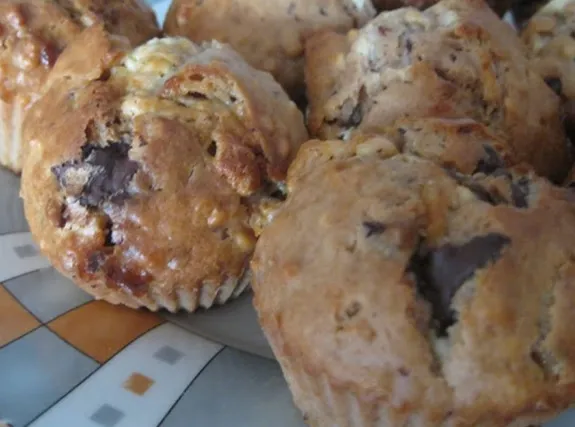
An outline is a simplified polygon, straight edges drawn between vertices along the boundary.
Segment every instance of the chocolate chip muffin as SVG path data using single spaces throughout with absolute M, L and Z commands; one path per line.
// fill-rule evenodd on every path
M 522 32 L 522 37 L 528 49 L 531 65 L 544 79 L 547 84 L 562 98 L 565 111 L 565 125 L 571 140 L 575 141 L 575 22 L 575 1 L 569 0 L 555 0 L 550 2 L 533 17 Z
M 22 143 L 21 139 L 22 121 L 29 106 L 40 96 L 41 88 L 50 70 L 63 49 L 86 27 L 96 24 L 103 24 L 108 31 L 127 38 L 135 46 L 159 34 L 159 30 L 153 11 L 144 2 L 137 0 L 69 0 L 65 1 L 45 0 L 3 0 L 0 4 L 0 67 L 2 71 L 0 75 L 0 164 L 18 173 L 21 169 Z
M 499 138 L 506 139 L 520 160 L 534 166 L 537 172 L 558 181 L 563 180 L 569 166 L 570 154 L 560 115 L 560 100 L 545 84 L 537 73 L 530 69 L 521 41 L 510 26 L 499 19 L 482 0 L 444 0 L 422 12 L 412 8 L 405 8 L 381 14 L 362 29 L 343 35 L 327 32 L 312 36 L 306 47 L 306 76 L 310 106 L 308 126 L 313 136 L 323 139 L 338 138 L 346 139 L 355 132 L 368 132 L 406 117 L 470 118 L 489 127 Z
M 215 0 L 209 1 L 183 0 L 174 0 L 166 18 L 164 29 L 168 35 L 186 36 L 195 41 L 202 41 L 214 39 L 231 44 L 253 67 L 270 72 L 292 96 L 297 97 L 304 92 L 303 69 L 304 40 L 314 32 L 323 29 L 345 32 L 350 29 L 362 25 L 376 14 L 370 0 L 259 0 Z
M 499 169 L 488 174 L 460 175 L 419 157 L 386 151 L 364 155 L 366 140 L 309 142 L 301 149 L 288 177 L 289 196 L 273 223 L 266 228 L 258 242 L 253 262 L 255 304 L 262 326 L 281 365 L 296 402 L 311 426 L 379 427 L 396 426 L 452 427 L 456 426 L 523 427 L 548 420 L 575 401 L 575 349 L 570 326 L 574 320 L 575 258 L 575 202 L 572 193 L 532 174 Z
M 373 0 L 374 5 L 378 11 L 387 10 L 391 10 L 403 7 L 414 7 L 420 9 L 428 8 L 438 2 L 438 0 Z M 498 14 L 503 15 L 509 10 L 514 0 L 487 0 L 487 2 Z
M 236 52 L 214 41 L 200 46 L 184 38 L 154 39 L 129 53 L 99 27 L 89 28 L 60 57 L 47 84 L 46 95 L 33 105 L 26 120 L 25 138 L 29 146 L 22 177 L 22 195 L 30 228 L 41 249 L 55 267 L 97 298 L 134 307 L 189 311 L 222 303 L 240 294 L 248 284 L 248 263 L 257 237 L 250 224 L 259 204 L 271 199 L 281 188 L 289 162 L 307 135 L 301 113 L 269 74 L 252 69 Z M 78 55 L 83 51 L 91 52 L 89 59 Z

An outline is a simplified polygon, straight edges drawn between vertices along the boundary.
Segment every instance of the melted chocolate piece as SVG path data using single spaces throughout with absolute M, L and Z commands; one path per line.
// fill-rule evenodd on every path
M 554 77 L 549 77 L 544 79 L 546 84 L 554 91 L 557 95 L 562 96 L 562 82 L 560 78 Z
M 415 275 L 418 290 L 424 298 L 430 302 L 432 306 L 433 317 L 435 321 L 439 336 L 445 336 L 448 328 L 456 322 L 455 314 L 451 307 L 451 302 L 456 293 L 465 282 L 474 275 L 476 271 L 485 267 L 490 263 L 499 260 L 502 250 L 512 242 L 509 237 L 496 233 L 490 233 L 483 236 L 476 237 L 461 246 L 449 244 L 433 249 L 427 249 L 421 244 L 412 257 L 407 270 Z
M 348 120 L 345 121 L 344 126 L 347 127 L 354 127 L 358 126 L 361 122 L 363 118 L 362 108 L 360 103 L 358 103 L 354 108 Z
M 528 208 L 529 181 L 526 177 L 522 177 L 516 182 L 512 182 L 511 187 L 511 193 L 512 201 L 514 206 L 520 208 Z
M 101 251 L 97 251 L 92 253 L 87 257 L 86 264 L 86 271 L 91 274 L 93 274 L 100 270 L 105 263 L 106 259 L 106 254 Z
M 130 147 L 127 143 L 112 143 L 104 147 L 89 144 L 82 147 L 82 156 L 80 161 L 72 161 L 53 167 L 52 171 L 63 189 L 67 189 L 71 185 L 68 178 L 70 173 L 83 172 L 88 178 L 81 191 L 77 196 L 80 203 L 87 207 L 97 207 L 102 203 L 108 201 L 116 203 L 120 203 L 128 197 L 128 185 L 138 169 L 137 162 L 130 160 L 128 154 Z
M 506 202 L 507 201 L 496 194 L 492 193 L 485 188 L 481 185 L 474 181 L 471 177 L 460 174 L 452 170 L 448 170 L 448 172 L 452 178 L 456 180 L 458 184 L 465 187 L 469 190 L 475 195 L 477 199 L 485 202 L 495 206 Z
M 120 265 L 117 260 L 109 259 L 102 267 L 105 273 L 107 280 L 107 287 L 122 289 L 132 295 L 140 297 L 146 294 L 150 283 L 152 282 L 152 276 L 147 272 L 136 267 L 131 267 L 125 264 Z
M 485 156 L 479 161 L 474 172 L 472 173 L 481 173 L 489 175 L 500 169 L 505 167 L 505 163 L 499 154 L 494 148 L 489 145 L 484 145 Z
M 362 224 L 365 230 L 366 234 L 365 238 L 368 238 L 374 235 L 379 235 L 383 233 L 384 233 L 387 228 L 388 227 L 384 224 L 380 222 L 376 221 L 364 221 Z

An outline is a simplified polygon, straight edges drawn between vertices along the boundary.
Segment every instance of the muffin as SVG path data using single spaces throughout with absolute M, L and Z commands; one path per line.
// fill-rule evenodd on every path
M 363 141 L 351 141 L 311 142 L 303 146 L 289 174 L 287 201 L 259 239 L 252 264 L 255 302 L 261 325 L 283 370 L 295 400 L 310 426 L 367 427 L 512 427 L 524 427 L 545 422 L 575 401 L 575 351 L 570 326 L 574 320 L 575 258 L 575 201 L 572 193 L 530 173 L 499 169 L 490 174 L 460 175 L 419 157 L 392 152 L 364 155 Z M 329 153 L 310 159 L 308 153 Z
M 108 31 L 127 38 L 132 44 L 137 45 L 157 35 L 159 31 L 153 11 L 144 2 L 137 0 L 73 0 L 64 2 L 52 0 L 3 0 L 0 4 L 0 42 L 3 48 L 0 52 L 0 68 L 2 72 L 0 82 L 0 164 L 16 172 L 20 172 L 22 163 L 22 121 L 28 108 L 40 95 L 42 86 L 50 70 L 63 49 L 86 27 L 96 24 L 103 24 Z
M 547 84 L 562 98 L 565 111 L 565 123 L 568 134 L 571 140 L 575 142 L 575 1 L 554 0 L 539 11 L 529 22 L 522 33 L 522 38 L 527 46 L 532 68 L 542 76 Z
M 533 165 L 537 172 L 560 182 L 564 178 L 570 162 L 569 146 L 561 123 L 559 98 L 547 87 L 538 74 L 530 69 L 522 43 L 510 26 L 499 19 L 482 0 L 444 0 L 424 11 L 408 8 L 382 13 L 359 31 L 351 31 L 347 36 L 329 32 L 314 35 L 308 42 L 306 48 L 306 77 L 310 107 L 308 127 L 313 136 L 323 139 L 346 138 L 357 132 L 371 132 L 406 117 L 470 118 L 489 127 L 497 136 L 508 141 L 521 161 Z
M 166 18 L 164 29 L 167 35 L 185 36 L 197 42 L 214 39 L 231 44 L 253 67 L 270 72 L 292 96 L 297 97 L 304 92 L 303 69 L 304 40 L 311 34 L 321 29 L 330 29 L 343 32 L 364 24 L 376 14 L 370 0 L 216 0 L 201 2 L 193 0 L 174 0 Z
M 422 9 L 428 8 L 438 2 L 438 0 L 373 0 L 373 4 L 378 11 L 385 10 L 391 10 L 407 6 Z M 487 3 L 500 15 L 505 14 L 510 8 L 513 3 L 513 0 L 487 0 Z
M 46 85 L 46 94 L 33 105 L 26 119 L 24 139 L 29 146 L 22 177 L 22 196 L 30 229 L 41 250 L 56 268 L 96 298 L 133 307 L 165 308 L 169 310 L 206 308 L 240 294 L 248 284 L 248 264 L 255 242 L 255 233 L 250 225 L 259 205 L 274 197 L 281 188 L 289 164 L 300 144 L 308 138 L 301 113 L 269 74 L 252 69 L 235 51 L 214 41 L 200 46 L 184 38 L 154 39 L 131 52 L 116 39 L 107 36 L 101 27 L 90 27 L 60 57 Z M 81 51 L 91 52 L 90 57 L 81 57 Z

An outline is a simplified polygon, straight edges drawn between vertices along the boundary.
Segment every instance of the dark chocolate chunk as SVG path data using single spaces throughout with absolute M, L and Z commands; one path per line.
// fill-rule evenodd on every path
M 409 53 L 411 53 L 413 49 L 413 42 L 408 38 L 407 40 L 406 38 L 405 45 L 406 51 Z
M 474 172 L 474 173 L 483 173 L 489 175 L 500 169 L 505 167 L 505 163 L 499 154 L 494 148 L 489 145 L 484 145 L 485 156 L 479 161 Z
M 122 289 L 132 295 L 138 296 L 142 296 L 146 294 L 150 283 L 152 282 L 152 276 L 147 272 L 136 267 L 132 267 L 120 263 L 116 260 L 109 258 L 103 267 L 107 280 L 107 286 L 109 287 Z
M 379 235 L 383 233 L 384 233 L 387 228 L 388 227 L 384 224 L 380 222 L 376 221 L 364 221 L 362 224 L 365 230 L 366 235 L 366 239 L 374 235 Z
M 529 181 L 527 177 L 522 177 L 517 181 L 511 183 L 511 193 L 512 201 L 514 206 L 520 208 L 528 208 L 529 185 Z
M 349 320 L 356 316 L 360 312 L 362 308 L 360 303 L 356 301 L 350 304 L 345 310 L 345 314 Z
M 93 274 L 100 270 L 100 269 L 104 264 L 106 260 L 106 254 L 101 251 L 97 251 L 92 253 L 87 257 L 86 268 L 86 272 Z
M 270 197 L 280 201 L 285 201 L 287 198 L 287 196 L 285 192 L 280 189 L 276 189 L 276 190 L 271 193 L 270 192 Z
M 207 149 L 207 153 L 212 157 L 214 157 L 216 156 L 218 147 L 216 142 L 212 140 L 210 144 Z
M 60 54 L 60 51 L 56 45 L 52 43 L 48 43 L 40 50 L 40 61 L 43 66 L 48 69 L 51 69 L 54 65 L 57 59 Z
M 107 223 L 106 221 L 106 226 L 104 230 L 105 236 L 104 246 L 107 247 L 111 247 L 115 245 L 115 243 L 113 240 L 113 225 L 112 221 L 108 219 Z
M 385 37 L 390 30 L 388 27 L 380 26 L 379 25 L 378 30 L 379 34 Z
M 358 126 L 361 122 L 363 118 L 362 108 L 360 103 L 358 103 L 354 108 L 350 116 L 346 122 L 345 122 L 344 126 L 349 127 L 354 127 Z
M 501 255 L 502 250 L 512 242 L 509 237 L 496 233 L 491 233 L 474 238 L 463 245 L 446 244 L 438 248 L 428 249 L 420 244 L 411 259 L 407 271 L 415 275 L 417 287 L 422 296 L 431 303 L 433 315 L 439 335 L 444 337 L 448 327 L 455 323 L 455 314 L 451 307 L 451 301 L 459 289 L 477 270 L 485 267 L 491 262 L 496 262 Z
M 362 86 L 359 92 L 357 101 L 349 117 L 342 122 L 342 126 L 347 127 L 355 127 L 360 125 L 363 119 L 364 114 L 363 107 L 364 102 L 367 98 L 367 93 L 365 87 L 366 86 Z
M 89 144 L 82 147 L 82 156 L 80 161 L 72 161 L 53 167 L 52 171 L 61 187 L 65 189 L 72 185 L 68 179 L 69 174 L 83 170 L 88 177 L 78 197 L 79 202 L 84 206 L 95 207 L 106 201 L 120 203 L 128 197 L 128 186 L 132 178 L 138 169 L 138 164 L 128 158 L 129 145 L 125 143 L 112 143 L 104 147 Z
M 434 70 L 435 74 L 441 79 L 448 82 L 453 82 L 453 80 L 445 70 L 441 69 L 436 67 Z
M 562 82 L 560 78 L 554 77 L 549 77 L 544 79 L 546 84 L 554 91 L 557 95 L 562 96 Z
M 469 190 L 475 195 L 477 199 L 485 202 L 495 206 L 507 202 L 496 194 L 492 193 L 478 183 L 474 181 L 471 177 L 460 174 L 455 171 L 451 169 L 447 169 L 447 171 L 453 179 L 457 181 L 459 185 L 461 185 L 465 187 Z

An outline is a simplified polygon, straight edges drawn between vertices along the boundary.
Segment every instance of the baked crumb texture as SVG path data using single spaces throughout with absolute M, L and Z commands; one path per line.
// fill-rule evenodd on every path
M 95 297 L 135 307 L 193 310 L 225 302 L 241 293 L 249 284 L 248 264 L 256 239 L 253 223 L 262 224 L 266 218 L 254 218 L 274 201 L 296 149 L 308 138 L 301 113 L 269 74 L 252 69 L 236 52 L 215 42 L 198 45 L 184 38 L 154 39 L 132 51 L 98 27 L 92 27 L 84 32 L 60 57 L 47 84 L 47 93 L 32 108 L 26 122 L 25 139 L 29 144 L 22 180 L 22 194 L 29 226 L 43 253 L 62 272 Z M 90 52 L 90 58 L 79 56 L 80 52 Z
M 434 4 L 438 3 L 438 0 L 372 0 L 376 10 L 381 11 L 391 10 L 403 7 L 412 7 L 420 9 L 424 9 L 434 5 Z M 489 5 L 500 15 L 505 14 L 517 0 L 486 0 Z
M 521 169 L 488 168 L 471 177 L 399 148 L 392 139 L 379 135 L 343 141 L 312 141 L 303 146 L 289 173 L 287 202 L 259 239 L 253 262 L 255 304 L 264 330 L 281 365 L 296 401 L 311 426 L 368 427 L 524 427 L 540 424 L 569 406 L 575 397 L 575 345 L 569 325 L 575 320 L 574 299 L 575 250 L 571 242 L 575 235 L 575 205 L 572 190 L 554 186 L 546 180 Z
M 571 185 L 575 172 L 565 181 L 573 159 L 562 121 L 562 100 L 531 66 L 519 36 L 481 0 L 444 0 L 423 11 L 413 7 L 384 12 L 362 28 L 344 35 L 328 31 L 313 36 L 306 45 L 306 76 L 310 104 L 308 125 L 315 140 L 303 145 L 288 172 L 287 199 L 259 238 L 251 265 L 256 308 L 263 329 L 284 372 L 296 403 L 311 427 L 525 427 L 542 424 L 570 406 L 575 398 L 575 343 L 568 325 L 575 320 L 575 253 L 570 240 L 575 237 L 575 196 Z M 566 185 L 557 187 L 546 178 Z
M 360 27 L 375 16 L 376 12 L 370 0 L 213 0 L 207 1 L 185 0 L 175 0 L 170 7 L 164 27 L 165 32 L 170 35 L 185 36 L 196 42 L 206 41 L 214 39 L 232 45 L 253 67 L 270 72 L 293 97 L 299 98 L 304 91 L 303 69 L 304 63 L 303 53 L 305 40 L 314 32 L 327 29 L 344 33 L 353 28 Z
M 575 0 L 553 0 L 540 10 L 528 23 L 522 32 L 522 38 L 527 47 L 531 67 L 542 76 L 548 85 L 562 99 L 564 123 L 567 134 L 571 140 L 575 142 L 575 21 Z
M 381 14 L 363 28 L 344 35 L 333 32 L 323 32 L 310 38 L 306 47 L 306 76 L 309 104 L 309 128 L 312 136 L 324 139 L 347 139 L 359 132 L 377 132 L 401 119 L 434 117 L 471 119 L 484 126 L 501 140 L 511 154 L 507 157 L 508 165 L 528 163 L 540 174 L 558 182 L 564 178 L 571 163 L 571 150 L 562 125 L 560 99 L 542 80 L 526 58 L 524 46 L 512 27 L 498 18 L 483 0 L 444 0 L 423 11 L 412 8 L 404 8 Z
M 46 0 L 3 0 L 0 4 L 0 66 L 2 71 L 0 82 L 0 165 L 20 173 L 22 165 L 23 145 L 21 132 L 23 119 L 29 107 L 41 94 L 43 84 L 61 52 L 84 29 L 92 25 L 104 25 L 107 31 L 126 38 L 135 46 L 159 34 L 159 30 L 154 13 L 144 2 L 137 0 Z

